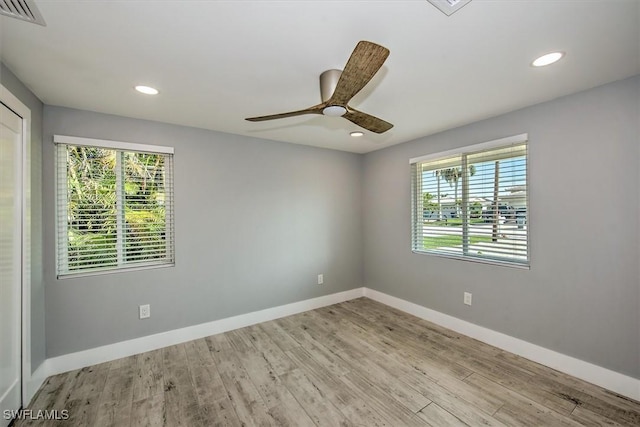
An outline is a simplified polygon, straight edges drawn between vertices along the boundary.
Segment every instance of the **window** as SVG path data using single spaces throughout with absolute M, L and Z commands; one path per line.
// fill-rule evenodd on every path
M 459 150 L 411 159 L 412 179 L 412 251 L 417 252 L 480 261 L 522 266 L 529 266 L 528 234 L 529 224 L 529 211 L 527 191 L 527 134 L 463 148 Z
M 132 268 L 157 266 L 174 264 L 173 211 L 173 148 L 97 140 L 56 135 L 54 140 L 56 144 L 57 264 L 57 277 L 83 273 L 94 273 Z

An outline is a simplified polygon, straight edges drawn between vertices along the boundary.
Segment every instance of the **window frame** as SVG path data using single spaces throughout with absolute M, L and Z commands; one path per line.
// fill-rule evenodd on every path
M 416 254 L 439 257 L 522 269 L 531 269 L 531 228 L 530 195 L 530 184 L 529 139 L 527 133 L 523 133 L 482 143 L 465 146 L 455 149 L 438 152 L 409 159 L 409 163 L 411 167 L 411 251 Z M 456 156 L 461 156 L 461 163 L 466 167 L 466 156 L 472 155 L 479 152 L 511 146 L 526 143 L 526 200 L 527 220 L 526 239 L 527 257 L 525 262 L 516 262 L 497 258 L 473 256 L 464 253 L 458 254 L 448 253 L 426 250 L 419 250 L 415 246 L 418 222 L 422 220 L 422 215 L 418 216 L 417 183 L 417 177 L 413 170 L 420 163 L 441 160 Z M 467 196 L 462 198 L 461 207 L 467 207 Z M 461 234 L 464 235 L 464 226 Z
M 175 266 L 175 229 L 174 176 L 174 147 L 107 140 L 61 135 L 54 135 L 55 155 L 54 179 L 55 209 L 55 261 L 56 275 L 58 279 L 73 278 L 159 268 L 171 267 Z M 164 172 L 170 176 L 171 207 L 165 214 L 166 233 L 165 238 L 167 242 L 166 259 L 155 262 L 143 263 L 139 265 L 125 263 L 121 252 L 122 248 L 121 240 L 124 232 L 123 218 L 121 214 L 123 197 L 116 197 L 117 210 L 117 239 L 119 243 L 116 246 L 118 257 L 117 265 L 109 267 L 71 271 L 66 268 L 64 273 L 59 269 L 61 258 L 68 260 L 68 238 L 65 245 L 60 239 L 62 235 L 68 236 L 68 224 L 66 220 L 61 220 L 61 216 L 66 217 L 68 207 L 67 203 L 62 207 L 58 205 L 58 200 L 67 200 L 67 185 L 59 186 L 59 145 L 92 147 L 123 152 L 131 152 L 164 155 L 170 159 L 169 170 Z M 121 162 L 119 154 L 116 158 L 116 195 L 118 192 L 118 185 L 122 186 Z

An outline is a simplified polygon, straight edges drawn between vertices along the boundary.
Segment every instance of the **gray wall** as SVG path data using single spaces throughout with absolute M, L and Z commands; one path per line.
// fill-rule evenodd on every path
M 31 361 L 32 371 L 38 368 L 45 359 L 45 292 L 43 283 L 42 268 L 42 180 L 41 172 L 42 158 L 42 138 L 43 104 L 4 64 L 0 63 L 0 83 L 4 86 L 25 105 L 31 110 L 31 238 Z
M 56 107 L 44 106 L 43 184 L 44 204 L 44 275 L 46 283 L 47 356 L 51 357 L 280 305 L 362 286 L 361 170 L 362 156 L 348 153 L 255 139 L 216 132 Z M 174 146 L 175 150 L 176 267 L 71 279 L 57 280 L 54 262 L 54 134 Z M 138 304 L 151 303 L 151 319 L 138 320 Z M 324 286 L 316 285 L 318 273 L 324 273 Z
M 365 155 L 363 181 L 365 286 L 640 379 L 640 253 L 639 206 L 640 182 L 640 77 L 635 77 Z M 410 249 L 410 158 L 521 133 L 529 133 L 531 270 L 526 270 L 413 254 Z M 463 305 L 463 291 L 473 292 L 473 307 Z

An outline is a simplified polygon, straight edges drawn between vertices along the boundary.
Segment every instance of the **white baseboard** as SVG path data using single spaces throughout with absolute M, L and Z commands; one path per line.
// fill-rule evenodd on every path
M 633 399 L 640 400 L 640 380 L 548 349 L 525 341 L 442 313 L 372 289 L 364 288 L 364 296 L 418 317 L 499 348 L 602 387 Z
M 48 369 L 48 364 L 46 359 L 31 375 L 26 381 L 25 388 L 26 386 L 26 398 L 24 404 L 25 408 L 29 404 L 36 393 L 43 384 L 47 377 L 51 375 Z
M 145 352 L 205 337 L 295 314 L 342 302 L 363 296 L 365 288 L 357 288 L 351 290 L 301 301 L 284 305 L 222 319 L 210 322 L 156 334 L 116 343 L 51 358 L 46 360 L 43 365 L 47 372 L 47 376 L 53 375 Z
M 368 288 L 357 288 L 351 290 L 275 307 L 157 334 L 103 346 L 48 359 L 34 372 L 28 385 L 29 401 L 48 376 L 153 350 L 260 323 L 365 296 L 369 298 L 489 344 L 618 393 L 636 400 L 640 400 L 640 380 L 607 369 L 504 334 Z

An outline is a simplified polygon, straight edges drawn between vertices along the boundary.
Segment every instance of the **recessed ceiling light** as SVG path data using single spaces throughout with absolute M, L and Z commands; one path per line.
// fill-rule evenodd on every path
M 536 67 L 540 67 L 549 65 L 554 63 L 560 60 L 564 56 L 564 52 L 552 52 L 541 56 L 532 62 L 532 66 Z
M 139 86 L 135 86 L 135 90 L 136 90 L 141 93 L 149 95 L 156 95 L 160 92 L 158 90 L 152 87 L 141 85 L 137 85 Z
M 360 137 L 364 135 L 364 133 L 360 131 L 354 131 L 349 134 L 353 137 Z

